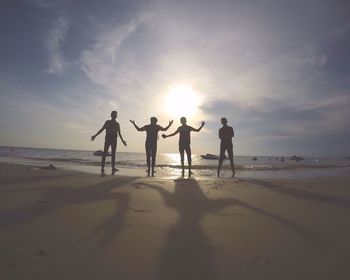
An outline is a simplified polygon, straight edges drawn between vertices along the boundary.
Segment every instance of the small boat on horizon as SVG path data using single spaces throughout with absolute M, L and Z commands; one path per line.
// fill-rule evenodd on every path
M 219 160 L 220 156 L 211 154 L 207 154 L 205 155 L 200 155 L 203 159 L 214 160 Z M 227 158 L 225 154 L 224 160 L 225 159 Z
M 92 154 L 95 156 L 103 156 L 104 152 L 101 150 L 97 150 L 99 151 L 96 151 Z M 111 153 L 109 152 L 107 152 L 106 156 L 111 156 Z
M 298 156 L 294 155 L 290 157 L 289 160 L 294 160 L 298 162 L 298 161 L 303 160 L 305 159 L 301 156 Z

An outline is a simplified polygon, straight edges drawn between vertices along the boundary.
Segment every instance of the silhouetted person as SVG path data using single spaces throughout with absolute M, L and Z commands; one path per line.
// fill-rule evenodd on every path
M 197 129 L 187 125 L 186 123 L 187 121 L 185 117 L 181 117 L 180 121 L 182 125 L 173 133 L 168 135 L 163 134 L 162 137 L 164 138 L 173 136 L 177 134 L 178 133 L 180 134 L 179 141 L 179 150 L 181 159 L 182 175 L 183 177 L 184 175 L 184 151 L 186 151 L 188 161 L 189 169 L 189 177 L 193 174 L 191 171 L 191 161 L 190 132 L 193 131 L 198 132 L 201 130 L 205 123 L 204 121 L 201 122 L 201 126 Z
M 226 149 L 227 151 L 230 162 L 232 171 L 232 177 L 234 177 L 235 173 L 234 163 L 233 158 L 233 148 L 232 139 L 234 136 L 234 132 L 233 128 L 227 125 L 227 120 L 224 116 L 222 119 L 221 117 L 222 128 L 219 129 L 219 138 L 221 139 L 220 148 L 220 155 L 218 168 L 217 172 L 217 176 L 220 177 L 220 172 L 225 155 Z
M 134 120 L 130 120 L 130 121 L 138 131 L 146 131 L 146 139 L 145 144 L 146 154 L 147 168 L 148 166 L 147 172 L 148 176 L 150 176 L 150 171 L 153 177 L 154 176 L 155 170 L 154 170 L 156 159 L 157 148 L 158 132 L 161 131 L 166 131 L 172 125 L 173 121 L 169 121 L 169 123 L 167 127 L 163 127 L 159 125 L 157 125 L 157 121 L 158 121 L 156 117 L 151 117 L 151 120 L 150 118 L 151 123 L 140 128 L 137 126 Z M 152 160 L 152 166 L 151 163 L 151 158 Z
M 111 114 L 111 120 L 107 120 L 103 126 L 96 134 L 91 137 L 91 141 L 95 141 L 93 140 L 104 130 L 106 130 L 104 149 L 101 162 L 101 175 L 104 176 L 106 175 L 104 170 L 105 164 L 105 159 L 108 152 L 109 147 L 111 146 L 112 169 L 112 175 L 114 175 L 116 170 L 117 171 L 119 170 L 115 168 L 115 159 L 117 144 L 117 142 L 118 134 L 125 147 L 127 145 L 126 141 L 124 141 L 122 136 L 121 133 L 119 124 L 116 120 L 117 116 L 117 111 L 112 111 Z

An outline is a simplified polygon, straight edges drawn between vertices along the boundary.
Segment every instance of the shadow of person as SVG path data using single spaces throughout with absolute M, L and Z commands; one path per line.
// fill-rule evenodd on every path
M 218 203 L 213 203 L 213 201 L 207 198 L 195 180 L 178 180 L 175 184 L 175 189 L 173 193 L 154 185 L 148 185 L 149 187 L 158 191 L 161 195 L 166 205 L 176 210 L 180 216 L 179 220 L 169 231 L 167 239 L 160 261 L 159 274 L 157 279 L 217 279 L 217 275 L 213 263 L 212 257 L 211 244 L 200 225 L 201 219 L 209 212 L 217 210 L 225 206 Z
M 25 183 L 34 182 L 38 182 L 46 180 L 59 179 L 68 178 L 73 177 L 79 174 L 79 173 L 74 172 L 76 173 L 61 174 L 55 175 L 49 175 L 33 176 L 15 177 L 11 176 L 7 177 L 2 177 L 1 175 L 0 181 L 1 179 L 1 184 L 6 185 L 13 184 L 17 184 L 25 182 Z M 12 190 L 13 188 L 9 189 Z
M 130 194 L 126 193 L 113 193 L 110 198 L 112 198 L 116 201 L 116 205 L 115 210 L 111 216 L 106 220 L 95 228 L 91 233 L 87 241 L 88 242 L 93 240 L 97 240 L 97 251 L 102 251 L 111 244 L 111 242 L 115 239 L 121 228 L 125 225 L 125 221 L 127 213 L 130 209 L 129 206 L 130 198 Z
M 0 229 L 7 226 L 11 226 L 34 221 L 49 213 L 66 206 L 98 202 L 98 201 L 111 200 L 115 202 L 116 206 L 115 210 L 109 218 L 94 229 L 91 233 L 88 241 L 96 240 L 98 249 L 100 250 L 104 248 L 114 239 L 121 228 L 125 223 L 126 214 L 129 209 L 130 194 L 119 192 L 114 192 L 115 189 L 129 183 L 135 179 L 133 178 L 122 178 L 118 177 L 118 186 L 109 180 L 96 184 L 78 188 L 67 186 L 59 186 L 51 188 L 47 188 L 47 190 L 44 194 L 44 200 L 40 203 L 39 203 L 13 210 L 0 212 Z M 35 191 L 36 187 L 32 190 Z
M 254 179 L 244 179 L 243 181 L 248 183 L 252 186 L 255 186 L 267 189 L 273 192 L 283 195 L 307 201 L 316 202 L 321 203 L 332 204 L 345 207 L 350 207 L 350 199 L 346 197 L 335 196 L 333 195 L 320 193 L 313 191 L 309 191 L 307 190 L 294 188 L 270 182 Z
M 204 194 L 197 181 L 193 179 L 175 180 L 175 188 L 173 193 L 168 191 L 161 187 L 154 185 L 146 184 L 148 187 L 157 191 L 161 194 L 165 204 L 179 213 L 179 220 L 175 225 L 170 228 L 165 246 L 160 261 L 159 274 L 157 279 L 219 279 L 213 261 L 213 252 L 211 243 L 200 225 L 201 220 L 208 214 L 214 214 L 226 207 L 231 206 L 239 206 L 266 217 L 282 225 L 309 242 L 324 246 L 327 245 L 319 236 L 305 228 L 282 217 L 258 207 L 249 204 L 234 198 L 210 199 Z

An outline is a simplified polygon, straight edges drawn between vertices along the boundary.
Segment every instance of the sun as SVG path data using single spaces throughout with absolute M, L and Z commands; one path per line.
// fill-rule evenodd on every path
M 170 116 L 174 118 L 178 118 L 183 116 L 190 117 L 197 113 L 198 109 L 200 105 L 200 96 L 191 86 L 187 85 L 177 85 L 170 88 L 168 92 L 164 98 L 164 109 Z

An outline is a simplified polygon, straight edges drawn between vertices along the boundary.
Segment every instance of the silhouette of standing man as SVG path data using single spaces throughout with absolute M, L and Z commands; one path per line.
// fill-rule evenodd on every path
M 235 171 L 233 159 L 233 148 L 232 139 L 234 136 L 234 132 L 233 128 L 227 125 L 227 120 L 225 117 L 221 118 L 222 128 L 219 129 L 219 138 L 221 139 L 220 150 L 220 155 L 218 168 L 217 173 L 217 177 L 220 177 L 220 170 L 222 166 L 223 161 L 225 157 L 225 151 L 227 150 L 231 166 L 232 172 L 232 177 L 234 177 L 235 173 Z
M 147 175 L 150 176 L 150 171 L 151 173 L 153 178 L 155 171 L 154 169 L 156 160 L 157 147 L 158 133 L 160 131 L 166 131 L 172 125 L 173 121 L 169 121 L 169 123 L 167 127 L 163 128 L 162 126 L 156 124 L 158 120 L 155 116 L 150 118 L 151 123 L 140 128 L 137 126 L 134 120 L 130 120 L 130 121 L 138 131 L 146 131 L 146 139 L 145 143 L 146 155 L 147 167 L 148 167 L 147 171 Z M 152 169 L 151 166 L 151 158 L 152 160 Z
M 118 122 L 116 121 L 117 115 L 117 111 L 112 111 L 111 114 L 111 120 L 107 120 L 103 126 L 95 135 L 91 136 L 91 141 L 95 141 L 93 140 L 104 130 L 106 130 L 104 149 L 101 162 L 101 176 L 105 176 L 106 174 L 104 169 L 105 165 L 105 159 L 108 152 L 109 147 L 111 146 L 112 168 L 112 175 L 114 175 L 116 171 L 118 171 L 119 170 L 115 168 L 115 159 L 117 144 L 117 142 L 118 134 L 125 147 L 127 145 L 126 141 L 124 141 L 120 131 L 120 127 Z
M 177 134 L 178 133 L 180 134 L 179 141 L 179 149 L 181 160 L 182 173 L 182 177 L 184 177 L 184 151 L 186 151 L 189 168 L 189 177 L 193 174 L 191 171 L 191 157 L 190 136 L 190 132 L 193 131 L 198 132 L 201 130 L 205 123 L 204 121 L 201 122 L 201 126 L 197 129 L 187 125 L 187 121 L 185 117 L 181 117 L 180 121 L 182 125 L 173 133 L 168 135 L 163 134 L 162 137 L 165 138 L 173 136 Z

